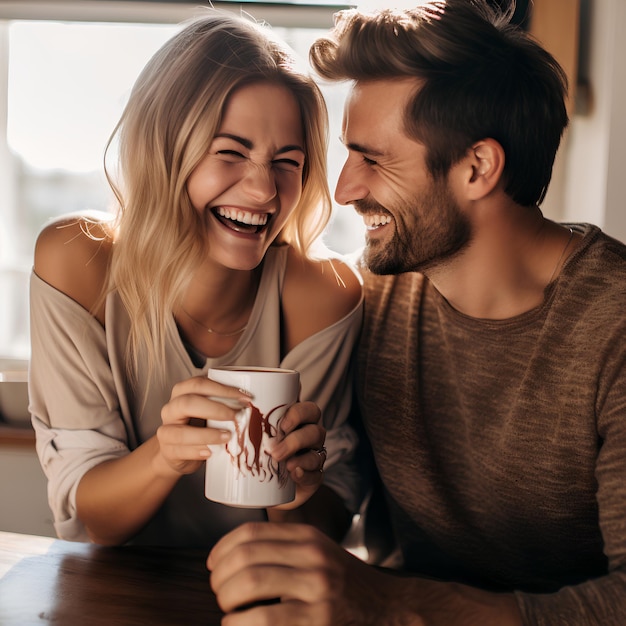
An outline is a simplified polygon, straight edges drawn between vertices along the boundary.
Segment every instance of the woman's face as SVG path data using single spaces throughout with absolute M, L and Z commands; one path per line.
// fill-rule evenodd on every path
M 229 98 L 222 121 L 208 152 L 193 171 L 186 185 L 193 207 L 204 216 L 209 257 L 215 262 L 231 269 L 248 270 L 256 267 L 296 206 L 301 196 L 303 169 L 305 159 L 303 131 L 299 106 L 294 96 L 286 87 L 272 83 L 256 83 L 239 88 Z

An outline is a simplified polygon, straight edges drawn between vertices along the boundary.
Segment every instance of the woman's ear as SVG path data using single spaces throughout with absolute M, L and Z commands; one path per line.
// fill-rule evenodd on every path
M 493 139 L 488 138 L 475 143 L 470 149 L 468 155 L 468 175 L 466 192 L 469 199 L 476 200 L 488 195 L 498 184 L 501 180 L 505 162 L 505 153 L 500 143 Z

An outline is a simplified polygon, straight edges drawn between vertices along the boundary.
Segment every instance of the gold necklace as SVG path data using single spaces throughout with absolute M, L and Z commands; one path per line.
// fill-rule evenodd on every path
M 548 284 L 552 282 L 563 259 L 567 250 L 569 247 L 572 241 L 574 233 L 573 232 L 573 228 L 569 227 L 570 235 L 564 248 L 559 258 L 550 278 Z
M 205 326 L 194 318 L 182 307 L 181 309 L 190 320 L 210 334 L 214 334 L 223 337 L 231 337 L 240 334 L 245 331 L 248 326 L 248 323 L 240 329 L 235 331 L 226 333 L 222 332 L 216 330 Z

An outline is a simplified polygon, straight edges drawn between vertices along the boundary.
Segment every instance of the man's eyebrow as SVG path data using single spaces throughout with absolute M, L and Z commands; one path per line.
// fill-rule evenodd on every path
M 384 156 L 384 152 L 353 142 L 348 142 L 346 143 L 343 137 L 340 137 L 340 141 L 343 143 L 346 148 L 352 151 L 364 154 L 368 154 L 372 156 L 378 156 L 376 157 Z
M 219 133 L 214 136 L 217 138 L 227 138 L 237 142 L 249 150 L 253 149 L 254 145 L 253 142 L 248 139 L 229 133 Z M 293 144 L 295 145 L 287 145 L 277 150 L 277 154 L 280 154 L 296 150 L 303 153 L 305 152 L 303 147 Z

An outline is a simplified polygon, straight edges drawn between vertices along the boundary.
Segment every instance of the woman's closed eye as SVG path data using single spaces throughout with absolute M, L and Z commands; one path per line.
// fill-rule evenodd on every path
M 304 166 L 301 162 L 295 159 L 285 158 L 281 158 L 279 159 L 275 159 L 272 161 L 272 165 L 277 168 L 283 170 L 292 171 L 301 169 Z
M 243 154 L 235 150 L 225 149 L 224 150 L 220 150 L 215 153 L 218 155 L 232 157 L 236 159 L 242 159 L 246 158 Z

